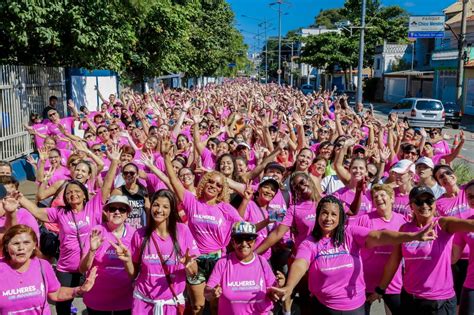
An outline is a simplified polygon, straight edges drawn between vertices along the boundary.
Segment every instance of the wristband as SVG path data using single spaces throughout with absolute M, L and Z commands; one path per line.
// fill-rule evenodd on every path
M 375 289 L 375 293 L 376 293 L 382 296 L 385 295 L 386 290 L 385 289 L 381 289 L 378 285 Z
M 291 315 L 291 311 L 285 311 L 284 310 L 283 315 Z

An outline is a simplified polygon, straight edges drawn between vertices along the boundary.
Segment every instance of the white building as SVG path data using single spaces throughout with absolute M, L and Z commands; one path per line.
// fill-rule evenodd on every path
M 392 72 L 393 66 L 401 64 L 399 63 L 411 64 L 412 60 L 412 45 L 402 44 L 391 44 L 384 42 L 384 44 L 376 47 L 375 52 L 373 70 L 374 68 L 374 77 L 382 78 L 385 73 Z

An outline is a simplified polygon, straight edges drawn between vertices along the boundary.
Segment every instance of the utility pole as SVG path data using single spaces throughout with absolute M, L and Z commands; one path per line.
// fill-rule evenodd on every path
M 281 65 L 281 36 L 282 18 L 282 14 L 281 5 L 283 4 L 290 5 L 290 3 L 286 2 L 283 0 L 278 0 L 275 2 L 270 3 L 270 6 L 277 5 L 278 5 L 278 33 L 278 68 L 277 72 L 278 76 L 278 84 L 281 85 L 281 72 L 282 74 Z
M 365 24 L 366 8 L 366 0 L 362 0 L 361 24 L 361 28 L 359 46 L 359 59 L 358 63 L 357 92 L 357 103 L 361 103 L 362 101 L 362 73 L 363 69 L 364 49 L 365 30 L 366 22 Z
M 460 111 L 464 114 L 464 99 L 463 95 L 464 75 L 464 64 L 465 60 L 464 60 L 466 49 L 466 41 L 467 19 L 467 14 L 468 8 L 467 8 L 469 0 L 462 0 L 462 13 L 461 26 L 461 30 L 458 41 L 458 54 L 457 89 L 457 103 L 460 107 Z
M 291 45 L 291 53 L 290 62 L 291 60 L 290 65 L 290 87 L 293 87 L 293 57 L 294 49 L 293 45 L 294 47 L 294 43 L 292 40 Z

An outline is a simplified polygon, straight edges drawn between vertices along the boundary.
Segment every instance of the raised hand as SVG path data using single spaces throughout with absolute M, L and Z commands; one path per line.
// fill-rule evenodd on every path
M 160 150 L 161 154 L 163 157 L 171 153 L 172 145 L 170 139 L 168 138 L 170 137 L 164 136 L 161 142 Z
M 95 251 L 100 247 L 104 240 L 102 234 L 99 230 L 93 229 L 90 235 L 90 249 L 91 251 Z
M 20 206 L 18 199 L 19 198 L 17 194 L 16 196 L 10 196 L 3 199 L 2 199 L 1 203 L 2 201 L 3 208 L 6 212 L 11 213 L 15 212 Z
M 30 155 L 28 155 L 26 160 L 30 165 L 35 166 L 36 166 L 37 162 L 37 160 L 36 160 Z
M 420 241 L 431 241 L 436 239 L 437 237 L 435 230 L 434 232 L 434 227 L 436 224 L 436 222 L 432 222 L 424 229 L 417 233 L 416 234 L 416 239 Z
M 189 255 L 189 248 L 187 248 L 187 249 L 184 256 L 179 259 L 180 263 L 181 263 L 185 266 L 185 270 L 187 275 L 196 275 L 198 271 L 198 267 L 196 263 L 195 262 L 196 255 Z
M 246 184 L 246 187 L 243 193 L 243 195 L 244 199 L 249 200 L 251 200 L 253 196 L 254 192 L 254 191 L 251 186 L 250 182 L 249 180 Z
M 216 299 L 220 297 L 222 293 L 222 289 L 220 285 L 217 285 L 217 286 L 213 288 L 211 292 L 213 300 L 214 299 Z
M 382 161 L 386 161 L 387 163 L 390 156 L 391 152 L 389 148 L 387 147 L 385 147 L 379 151 L 380 159 Z
M 67 103 L 67 107 L 71 109 L 75 109 L 75 104 L 72 99 L 69 99 Z
M 286 281 L 286 277 L 285 276 L 282 272 L 278 271 L 276 273 L 276 279 L 278 287 L 282 288 L 283 287 L 284 287 Z
M 119 161 L 122 151 L 119 147 L 118 145 L 114 145 L 110 147 L 110 149 L 106 151 L 108 156 L 109 160 L 114 161 Z
M 39 157 L 40 160 L 42 161 L 46 161 L 48 158 L 49 150 L 45 147 L 41 147 L 43 148 L 38 149 Z
M 143 153 L 140 158 L 141 162 L 148 167 L 150 167 L 154 165 L 154 160 L 153 155 L 149 152 L 147 153 Z
M 114 235 L 116 239 L 117 242 L 115 243 L 109 240 L 109 243 L 113 246 L 116 251 L 117 255 L 118 258 L 124 262 L 130 262 L 132 258 L 129 250 L 121 241 L 118 237 Z

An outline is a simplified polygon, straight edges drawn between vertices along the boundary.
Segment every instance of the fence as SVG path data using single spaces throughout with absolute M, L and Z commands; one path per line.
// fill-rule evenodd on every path
M 57 68 L 38 66 L 26 66 L 0 65 L 0 160 L 10 161 L 34 151 L 30 135 L 25 130 L 23 126 L 29 122 L 30 114 L 34 112 L 41 114 L 43 110 L 49 103 L 49 96 L 54 95 L 58 97 L 58 111 L 62 117 L 66 109 L 66 104 L 65 73 L 63 68 Z

